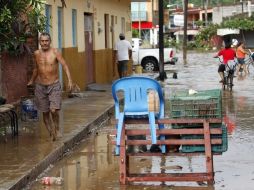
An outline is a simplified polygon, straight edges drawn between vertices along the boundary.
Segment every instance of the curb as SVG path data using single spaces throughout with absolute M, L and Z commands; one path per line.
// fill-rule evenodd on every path
M 64 157 L 64 154 L 68 151 L 74 148 L 80 141 L 89 136 L 92 132 L 97 131 L 99 127 L 103 126 L 107 123 L 108 123 L 110 119 L 113 114 L 114 109 L 114 105 L 112 105 L 112 106 L 108 108 L 99 116 L 95 119 L 89 123 L 85 125 L 83 129 L 79 131 L 73 136 L 63 142 L 60 146 L 55 149 L 41 161 L 29 171 L 14 184 L 8 189 L 11 190 L 19 190 L 23 188 L 33 181 L 45 170 L 49 167 L 49 165 L 56 163 L 59 160 Z

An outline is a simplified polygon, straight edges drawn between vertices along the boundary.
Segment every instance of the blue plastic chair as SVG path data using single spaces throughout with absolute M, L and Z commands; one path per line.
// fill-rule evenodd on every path
M 157 140 L 156 139 L 156 130 L 155 119 L 157 118 L 159 119 L 164 118 L 164 99 L 162 89 L 159 83 L 155 80 L 147 77 L 139 76 L 135 76 L 131 77 L 128 77 L 117 80 L 113 83 L 112 88 L 112 93 L 115 103 L 115 117 L 118 121 L 116 128 L 117 128 L 116 147 L 116 155 L 119 155 L 122 129 L 124 120 L 127 118 L 143 118 L 141 119 L 147 118 L 149 119 L 149 123 L 151 135 L 152 144 L 156 144 Z M 159 100 L 159 104 L 160 104 L 158 113 L 150 112 L 148 108 L 148 92 L 152 90 L 158 93 Z M 119 98 L 116 94 L 120 91 L 124 92 L 123 93 L 124 102 L 123 109 L 124 110 L 120 111 Z M 164 128 L 164 124 L 160 124 L 158 129 Z M 162 152 L 165 153 L 165 144 L 162 147 Z M 160 139 L 165 139 L 165 136 L 161 136 Z

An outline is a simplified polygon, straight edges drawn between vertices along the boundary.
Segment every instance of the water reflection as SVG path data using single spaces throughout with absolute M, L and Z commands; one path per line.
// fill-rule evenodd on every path
M 228 134 L 232 135 L 236 127 L 236 108 L 235 101 L 233 96 L 233 92 L 227 91 L 223 91 L 223 110 L 223 122 L 226 124 L 227 128 Z
M 254 84 L 253 80 L 254 74 L 254 69 L 251 67 L 250 74 L 242 78 L 236 78 L 234 83 L 235 85 L 232 92 L 225 90 L 223 93 L 223 121 L 227 124 L 229 136 L 228 137 L 228 151 L 218 156 L 214 156 L 215 182 L 214 186 L 205 187 L 201 184 L 186 182 L 171 182 L 161 183 L 159 182 L 139 183 L 123 186 L 119 185 L 119 180 L 118 157 L 113 157 L 113 146 L 109 143 L 110 139 L 109 134 L 114 126 L 109 126 L 101 131 L 98 136 L 94 136 L 83 142 L 76 151 L 66 158 L 61 161 L 51 170 L 44 175 L 65 177 L 63 186 L 56 186 L 44 187 L 38 183 L 31 186 L 31 189 L 49 189 L 54 190 L 63 189 L 102 190 L 106 189 L 121 190 L 145 189 L 164 190 L 164 189 L 179 190 L 252 190 L 254 186 L 254 118 L 253 114 L 254 110 Z M 176 69 L 178 73 L 178 79 L 173 79 L 168 72 L 168 79 L 163 83 L 165 91 L 165 97 L 169 97 L 172 92 L 183 89 L 205 90 L 212 89 L 221 89 L 217 72 L 217 62 L 212 58 L 213 54 L 194 54 L 188 55 L 190 61 L 186 67 L 179 65 Z M 204 170 L 204 157 L 168 157 L 164 158 L 154 157 L 138 157 L 131 159 L 130 171 L 139 173 L 160 172 L 194 172 Z
M 109 135 L 104 134 L 99 136 L 96 135 L 90 138 L 81 145 L 71 156 L 66 158 L 59 162 L 54 169 L 47 174 L 49 176 L 58 176 L 64 178 L 64 184 L 61 186 L 49 186 L 44 187 L 38 182 L 30 187 L 33 189 L 69 189 L 90 189 L 88 190 L 97 189 L 108 189 L 107 187 L 110 183 L 113 189 L 111 182 L 114 181 L 118 183 L 117 179 L 118 171 L 116 159 L 112 153 L 112 146 L 108 143 L 109 139 Z
M 96 135 L 83 142 L 78 149 L 71 153 L 71 154 L 55 165 L 53 169 L 42 175 L 47 176 L 63 177 L 64 181 L 61 186 L 54 185 L 50 186 L 44 186 L 37 182 L 31 185 L 28 189 L 66 190 L 64 189 L 73 190 L 98 190 L 113 189 L 117 190 L 150 189 L 155 189 L 190 190 L 198 189 L 205 190 L 214 190 L 213 186 L 208 187 L 192 182 L 141 182 L 143 183 L 137 182 L 122 187 L 119 183 L 118 157 L 112 156 L 113 149 L 112 145 L 108 143 L 110 139 L 109 135 L 102 133 L 103 134 Z M 198 158 L 196 160 L 189 158 L 184 158 L 176 159 L 176 157 L 131 157 L 130 162 L 130 173 L 160 173 L 185 172 L 190 170 L 195 172 L 201 169 L 205 169 L 201 162 L 204 162 L 203 158 Z M 108 128 L 112 128 L 112 126 L 108 126 Z

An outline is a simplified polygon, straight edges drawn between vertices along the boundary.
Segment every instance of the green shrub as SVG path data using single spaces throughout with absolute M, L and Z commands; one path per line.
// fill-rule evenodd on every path
M 29 52 L 29 48 L 26 44 L 26 39 L 39 31 L 43 31 L 45 28 L 46 21 L 45 17 L 42 13 L 42 8 L 44 4 L 44 0 L 11 0 L 13 1 L 5 0 L 1 0 L 0 3 L 0 52 L 6 51 L 10 53 L 15 55 L 22 54 L 26 52 Z

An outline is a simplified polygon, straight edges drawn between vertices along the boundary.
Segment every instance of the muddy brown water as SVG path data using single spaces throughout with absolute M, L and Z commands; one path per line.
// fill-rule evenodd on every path
M 214 156 L 215 185 L 207 187 L 205 184 L 199 184 L 192 182 L 167 182 L 165 183 L 157 182 L 135 183 L 130 185 L 122 186 L 119 183 L 118 158 L 113 155 L 113 147 L 110 142 L 111 137 L 110 134 L 114 127 L 111 125 L 105 127 L 98 131 L 98 134 L 94 134 L 84 141 L 72 151 L 63 159 L 47 170 L 40 176 L 61 176 L 65 180 L 61 186 L 43 186 L 37 181 L 30 185 L 25 189 L 76 190 L 102 190 L 106 189 L 113 190 L 151 189 L 184 190 L 197 190 L 201 189 L 212 190 L 254 190 L 254 91 L 254 68 L 250 67 L 250 75 L 235 77 L 234 87 L 232 92 L 226 90 L 222 92 L 223 102 L 223 112 L 224 120 L 228 127 L 228 150 L 221 155 Z M 212 58 L 213 53 L 192 53 L 187 56 L 189 61 L 187 66 L 183 66 L 180 61 L 178 65 L 174 66 L 166 66 L 166 70 L 169 67 L 177 71 L 178 79 L 173 79 L 172 75 L 172 71 L 167 71 L 168 78 L 163 83 L 165 91 L 165 98 L 169 97 L 170 93 L 176 90 L 187 89 L 201 90 L 216 89 L 221 89 L 217 72 L 218 61 Z M 130 172 L 135 172 L 188 172 L 205 171 L 204 158 L 202 155 L 197 157 L 167 157 L 163 158 L 157 157 L 136 157 L 131 160 Z

